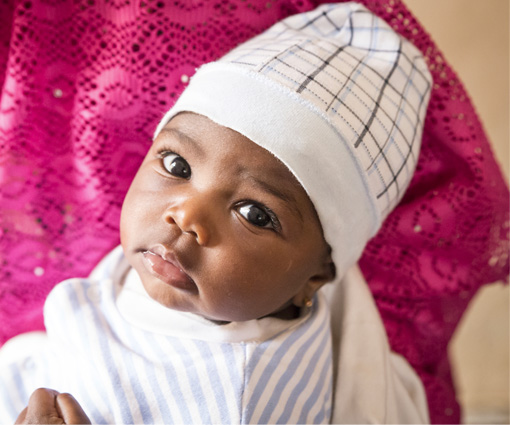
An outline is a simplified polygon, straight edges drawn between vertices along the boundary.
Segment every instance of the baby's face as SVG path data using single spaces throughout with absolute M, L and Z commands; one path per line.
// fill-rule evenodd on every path
M 121 221 L 121 241 L 127 259 L 139 274 L 145 288 L 151 297 L 166 307 L 198 314 L 208 319 L 222 321 L 238 321 L 254 319 L 288 310 L 293 303 L 299 306 L 325 282 L 332 279 L 331 262 L 319 222 L 312 205 L 304 190 L 285 166 L 267 151 L 233 130 L 220 126 L 200 115 L 185 113 L 173 118 L 158 136 L 144 160 L 130 188 L 123 205 Z

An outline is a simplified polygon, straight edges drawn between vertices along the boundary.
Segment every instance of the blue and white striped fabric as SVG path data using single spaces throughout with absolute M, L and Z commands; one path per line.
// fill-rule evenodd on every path
M 301 318 L 288 322 L 277 319 L 262 319 L 263 325 L 247 322 L 218 326 L 192 315 L 175 312 L 160 319 L 166 322 L 165 333 L 153 332 L 131 323 L 142 311 L 153 308 L 148 299 L 140 299 L 141 308 L 130 321 L 125 319 L 126 305 L 121 310 L 117 301 L 123 290 L 119 276 L 125 275 L 126 263 L 119 248 L 99 265 L 90 279 L 74 279 L 63 282 L 52 291 L 45 306 L 45 315 L 49 346 L 34 356 L 23 358 L 9 365 L 0 362 L 0 417 L 12 423 L 25 406 L 32 391 L 39 387 L 46 387 L 73 394 L 94 423 L 329 423 L 332 393 L 331 341 L 328 310 L 323 298 L 317 298 L 310 312 Z M 190 326 L 208 338 L 200 339 L 189 332 Z M 245 341 L 238 340 L 244 329 L 248 330 Z M 174 323 L 167 323 L 168 316 L 176 319 Z M 235 335 L 234 340 L 229 342 L 229 335 Z M 150 320 L 158 321 L 157 313 Z M 265 339 L 260 339 L 261 335 L 270 335 Z

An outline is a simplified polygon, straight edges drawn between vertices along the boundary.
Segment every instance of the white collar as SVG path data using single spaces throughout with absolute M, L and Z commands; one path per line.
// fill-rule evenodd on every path
M 250 342 L 261 342 L 289 329 L 298 326 L 310 316 L 310 311 L 305 311 L 298 319 L 286 320 L 271 317 L 241 322 L 233 322 L 223 325 L 216 324 L 196 314 L 182 312 L 167 308 L 151 298 L 146 291 L 137 272 L 131 268 L 125 276 L 124 282 L 115 283 L 122 286 L 118 292 L 116 303 L 118 309 L 123 318 L 132 325 L 147 331 L 180 338 L 195 339 L 213 342 L 243 343 Z M 320 300 L 316 299 L 315 304 Z

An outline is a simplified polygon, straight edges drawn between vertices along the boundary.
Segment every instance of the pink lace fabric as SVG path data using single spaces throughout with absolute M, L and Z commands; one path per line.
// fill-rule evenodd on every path
M 46 296 L 55 284 L 69 277 L 86 276 L 97 262 L 119 242 L 118 225 L 121 204 L 128 187 L 151 142 L 151 136 L 157 122 L 177 98 L 198 65 L 213 60 L 287 15 L 314 8 L 319 2 L 300 0 L 141 0 L 80 0 L 73 2 L 50 0 L 0 0 L 0 343 L 21 332 L 43 328 L 42 307 Z M 426 123 L 422 151 L 415 176 L 405 197 L 367 247 L 360 264 L 381 312 L 393 349 L 406 357 L 420 375 L 427 393 L 433 423 L 456 423 L 460 418 L 445 348 L 470 299 L 481 285 L 503 279 L 508 275 L 508 192 L 483 130 L 463 86 L 429 36 L 401 2 L 396 0 L 366 1 L 361 1 L 425 53 L 435 82 Z

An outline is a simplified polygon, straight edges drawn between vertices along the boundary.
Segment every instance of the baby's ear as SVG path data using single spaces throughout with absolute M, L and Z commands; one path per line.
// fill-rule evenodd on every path
M 293 304 L 299 307 L 303 307 L 310 303 L 317 291 L 325 284 L 332 281 L 335 278 L 336 270 L 330 254 L 329 254 L 323 263 L 318 273 L 312 276 L 301 290 L 301 291 L 296 294 L 293 299 Z

